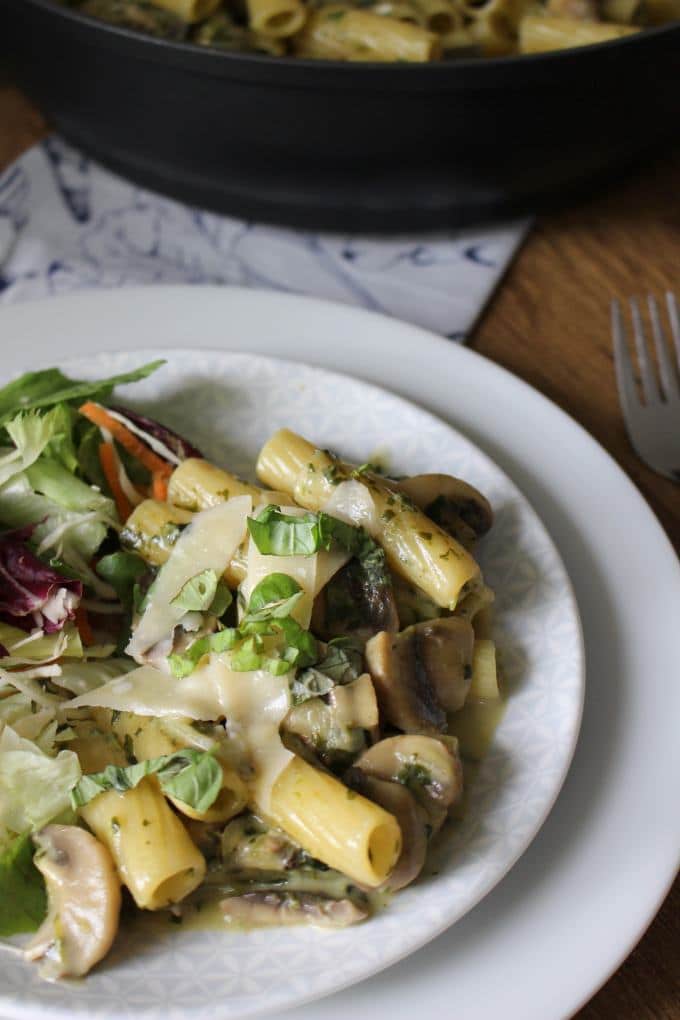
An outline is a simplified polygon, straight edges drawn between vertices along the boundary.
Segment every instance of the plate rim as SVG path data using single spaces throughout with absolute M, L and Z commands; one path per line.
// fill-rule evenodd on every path
M 453 909 L 449 915 L 406 948 L 383 958 L 364 972 L 333 983 L 324 989 L 290 995 L 281 1001 L 227 1013 L 228 1003 L 214 1015 L 250 1018 L 272 1015 L 278 1010 L 295 1008 L 339 992 L 380 973 L 421 949 L 469 913 L 502 881 L 533 842 L 555 805 L 565 782 L 574 757 L 582 724 L 586 687 L 586 654 L 582 621 L 572 581 L 558 547 L 540 515 L 517 483 L 488 453 L 456 426 L 446 421 L 419 403 L 403 396 L 386 387 L 351 374 L 297 359 L 207 345 L 198 347 L 143 347 L 128 351 L 103 349 L 71 356 L 60 361 L 60 367 L 68 374 L 71 365 L 92 363 L 92 374 L 96 375 L 96 362 L 102 359 L 124 356 L 137 359 L 142 363 L 160 357 L 169 361 L 174 355 L 185 356 L 217 355 L 226 362 L 233 358 L 271 365 L 284 364 L 290 369 L 300 368 L 333 382 L 358 386 L 368 394 L 374 393 L 388 396 L 391 401 L 417 412 L 420 418 L 448 431 L 462 447 L 471 450 L 484 466 L 500 477 L 508 492 L 518 499 L 545 543 L 560 574 L 559 583 L 574 624 L 575 650 L 578 656 L 573 668 L 574 686 L 573 716 L 568 744 L 562 752 L 560 768 L 535 820 L 520 841 L 515 851 L 507 857 L 499 873 L 482 883 L 476 894 L 466 902 L 462 909 Z M 33 1020 L 37 1017 L 61 1017 L 80 1016 L 91 1008 L 88 999 L 76 999 L 70 1004 L 40 1002 L 34 1005 L 8 997 L 0 988 L 0 1007 L 11 1018 L 18 1020 Z M 114 1020 L 120 1014 L 108 1006 L 99 1015 Z M 203 1018 L 201 1006 L 195 1010 L 187 1010 L 187 1017 Z M 0 370 L 0 385 L 15 376 Z M 152 1012 L 142 1006 L 140 1016 L 153 1016 Z M 226 379 L 226 370 L 219 366 L 219 378 Z

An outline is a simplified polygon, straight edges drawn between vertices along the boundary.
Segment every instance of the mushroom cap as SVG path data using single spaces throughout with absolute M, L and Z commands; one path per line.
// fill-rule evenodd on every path
M 472 676 L 472 661 L 475 636 L 470 621 L 451 616 L 416 624 L 399 635 L 399 641 L 414 640 L 416 644 L 416 653 L 433 685 L 437 700 L 446 712 L 453 712 L 462 708 L 469 690 Z
M 367 911 L 348 899 L 337 900 L 306 893 L 249 892 L 238 896 L 229 897 L 221 901 L 220 906 L 227 920 L 247 926 L 261 926 L 305 924 L 328 928 L 340 928 L 359 922 L 367 917 Z
M 372 677 L 382 715 L 392 726 L 409 733 L 431 733 L 444 732 L 447 724 L 446 712 L 461 709 L 468 692 L 472 675 L 471 666 L 474 641 L 474 631 L 469 621 L 453 617 L 443 617 L 413 625 L 395 636 L 383 631 L 368 641 L 365 651 L 366 662 Z
M 438 738 L 425 735 L 403 734 L 382 740 L 363 752 L 353 765 L 370 776 L 403 784 L 413 795 L 418 804 L 425 809 L 430 824 L 435 832 L 440 828 L 450 808 L 461 797 L 463 786 L 463 772 L 455 738 Z
M 382 779 L 368 774 L 360 768 L 353 767 L 345 774 L 345 779 L 351 787 L 381 806 L 397 818 L 402 834 L 402 852 L 394 868 L 381 888 L 397 891 L 414 881 L 420 873 L 425 862 L 428 844 L 427 833 L 428 818 L 426 812 L 417 803 L 411 792 L 401 783 Z
M 396 483 L 399 490 L 406 494 L 432 520 L 467 546 L 490 530 L 493 522 L 493 512 L 489 501 L 473 486 L 463 480 L 449 475 L 432 473 L 413 476 Z
M 418 668 L 411 644 L 398 641 L 401 636 L 382 631 L 368 641 L 365 650 L 366 663 L 372 678 L 382 717 L 390 724 L 406 732 L 420 732 L 433 733 L 444 731 L 447 723 L 446 714 L 438 700 L 432 683 L 424 670 Z
M 39 831 L 33 838 L 38 850 L 34 863 L 45 879 L 48 895 L 48 916 L 25 951 L 26 959 L 33 960 L 49 955 L 43 975 L 52 978 L 83 976 L 108 952 L 117 930 L 121 901 L 120 882 L 109 850 L 87 831 L 76 826 L 51 824 Z

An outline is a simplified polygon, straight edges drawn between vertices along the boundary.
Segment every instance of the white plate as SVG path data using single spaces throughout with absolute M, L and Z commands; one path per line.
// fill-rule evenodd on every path
M 487 494 L 495 510 L 494 528 L 479 550 L 484 577 L 497 592 L 494 629 L 510 697 L 491 749 L 471 786 L 465 818 L 448 834 L 445 853 L 437 852 L 438 871 L 402 893 L 368 924 L 323 936 L 318 931 L 282 928 L 249 932 L 189 932 L 170 927 L 155 939 L 143 929 L 119 941 L 105 963 L 76 988 L 38 983 L 33 968 L 6 957 L 0 960 L 1 1000 L 10 1014 L 31 1010 L 116 1016 L 133 1007 L 138 1017 L 159 1018 L 181 1003 L 185 1018 L 248 1017 L 307 1000 L 366 977 L 415 950 L 463 915 L 506 873 L 542 824 L 562 784 L 573 753 L 581 717 L 584 669 L 581 631 L 572 590 L 559 556 L 537 517 L 506 476 L 465 438 L 425 411 L 372 385 L 316 368 L 254 355 L 170 350 L 166 365 L 146 381 L 120 390 L 119 397 L 188 436 L 210 458 L 243 475 L 252 475 L 257 453 L 268 437 L 284 424 L 324 447 L 332 447 L 351 461 L 362 463 L 380 448 L 397 475 L 440 470 L 469 480 Z M 153 357 L 152 351 L 95 355 L 66 363 L 66 372 L 74 378 L 104 377 L 128 371 Z
M 580 427 L 535 391 L 485 359 L 413 327 L 362 312 L 308 300 L 239 290 L 176 288 L 91 294 L 6 309 L 0 317 L 5 371 L 53 362 L 57 334 L 62 356 L 150 345 L 188 347 L 195 344 L 285 356 L 348 372 L 389 387 L 459 426 L 519 483 L 554 536 L 574 582 L 584 624 L 589 677 L 583 726 L 573 765 L 557 805 L 530 848 L 496 889 L 462 920 L 426 948 L 370 980 L 312 1005 L 285 1012 L 286 1020 L 347 1020 L 348 1013 L 361 1018 L 450 1020 L 452 1014 L 468 1020 L 558 1020 L 575 1012 L 622 962 L 653 916 L 677 870 L 680 824 L 675 806 L 680 768 L 677 720 L 680 710 L 680 686 L 677 682 L 677 607 L 680 602 L 680 572 L 672 547 L 637 491 L 609 457 Z

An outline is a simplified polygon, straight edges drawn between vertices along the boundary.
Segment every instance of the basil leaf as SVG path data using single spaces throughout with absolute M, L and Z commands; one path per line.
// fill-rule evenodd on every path
M 275 676 L 279 676 L 284 675 L 292 670 L 294 666 L 284 658 L 263 658 L 261 668 L 268 671 Z
M 206 569 L 187 580 L 175 597 L 170 601 L 170 605 L 188 612 L 196 611 L 203 612 L 209 609 L 215 597 L 217 591 L 218 579 L 216 572 L 211 569 Z
M 244 619 L 246 623 L 288 616 L 303 594 L 301 587 L 292 577 L 283 573 L 273 573 L 266 576 L 252 591 Z
M 213 634 L 198 639 L 187 649 L 181 653 L 173 653 L 167 658 L 172 674 L 179 679 L 189 675 L 193 672 L 201 658 L 206 654 L 223 652 L 229 650 L 235 646 L 239 636 L 236 628 L 226 628 Z
M 0 856 L 0 938 L 22 933 L 33 932 L 40 926 L 47 912 L 47 899 L 44 881 L 40 873 L 33 863 L 35 849 L 29 834 L 14 839 Z
M 290 649 L 297 654 L 289 659 L 298 667 L 304 667 L 315 662 L 318 657 L 318 642 L 311 632 L 303 629 L 291 616 L 276 620 L 275 627 L 282 631 L 287 645 L 286 651 Z
M 257 646 L 257 640 L 255 636 L 247 638 L 232 654 L 230 662 L 233 670 L 238 671 L 250 671 L 259 669 L 262 665 L 263 657 Z
M 322 658 L 299 673 L 291 683 L 291 693 L 294 704 L 300 704 L 310 698 L 327 694 L 334 686 L 348 684 L 354 680 L 361 674 L 363 664 L 362 653 L 351 638 L 341 637 L 330 641 Z
M 322 549 L 329 550 L 334 541 L 354 557 L 362 558 L 380 548 L 363 528 L 354 526 L 325 513 L 307 513 L 301 516 L 284 515 L 276 506 L 266 506 L 257 517 L 248 519 L 248 529 L 260 553 L 272 555 L 311 555 Z
M 226 583 L 222 581 L 218 581 L 214 598 L 208 610 L 210 614 L 218 618 L 222 617 L 233 601 L 233 597 L 231 592 Z
M 254 518 L 248 518 L 247 524 L 249 532 L 259 551 L 267 555 L 289 556 L 296 555 L 312 555 L 319 549 L 319 534 L 317 514 L 307 513 L 299 516 L 283 514 L 276 506 L 268 505 Z
M 194 752 L 192 763 L 179 768 L 173 776 L 167 769 L 159 775 L 162 790 L 166 794 L 188 805 L 200 813 L 207 811 L 216 800 L 222 787 L 223 777 L 222 768 L 210 752 Z
M 302 671 L 292 678 L 290 682 L 290 689 L 292 705 L 299 705 L 312 698 L 327 694 L 335 685 L 333 680 L 315 667 L 311 667 Z
M 113 790 L 124 792 L 137 786 L 142 779 L 151 774 L 157 775 L 163 792 L 182 801 L 199 812 L 207 811 L 219 793 L 222 782 L 222 769 L 211 753 L 189 749 L 184 749 L 169 755 L 143 761 L 126 767 L 109 765 L 101 772 L 83 776 L 71 793 L 71 805 L 76 809 L 86 804 L 103 792 Z
M 316 670 L 322 672 L 338 685 L 348 684 L 354 680 L 361 674 L 363 666 L 362 654 L 360 650 L 351 638 L 340 637 L 331 640 L 328 644 L 323 658 L 315 664 Z

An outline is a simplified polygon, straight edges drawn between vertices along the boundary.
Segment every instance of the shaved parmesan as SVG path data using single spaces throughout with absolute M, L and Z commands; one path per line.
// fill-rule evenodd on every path
M 252 507 L 251 496 L 238 496 L 196 514 L 177 540 L 167 561 L 162 567 L 148 594 L 146 608 L 125 651 L 137 661 L 143 661 L 144 653 L 169 636 L 185 614 L 185 609 L 171 603 L 187 582 L 198 573 L 211 568 L 219 577 L 223 574 L 245 534 L 247 517 Z
M 182 715 L 194 720 L 214 720 L 222 714 L 220 697 L 205 669 L 197 669 L 188 677 L 176 679 L 153 667 L 146 665 L 116 678 L 68 702 L 64 707 L 67 711 L 86 706 L 94 706 L 146 716 Z
M 376 540 L 380 538 L 381 531 L 375 503 L 368 487 L 358 479 L 348 479 L 335 487 L 331 496 L 322 508 L 324 512 L 346 523 L 359 527 L 363 527 L 370 536 Z
M 232 670 L 229 663 L 229 654 L 212 657 L 207 664 L 198 668 L 189 676 L 179 679 L 173 678 L 150 666 L 141 667 L 69 702 L 65 709 L 93 706 L 154 717 L 181 716 L 194 720 L 214 720 L 225 716 L 227 732 L 248 774 L 248 782 L 253 801 L 263 810 L 268 810 L 271 789 L 277 777 L 294 755 L 284 747 L 279 735 L 279 728 L 290 707 L 289 674 L 276 677 L 264 670 L 245 672 Z

